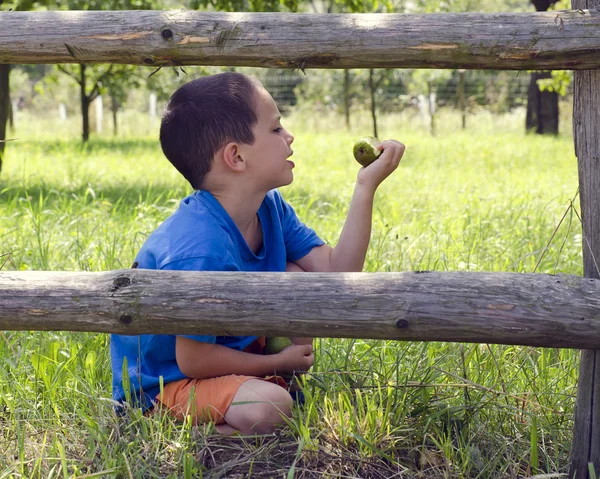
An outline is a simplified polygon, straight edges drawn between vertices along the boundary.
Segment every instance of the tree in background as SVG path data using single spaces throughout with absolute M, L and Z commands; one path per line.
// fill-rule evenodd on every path
M 552 78 L 552 72 L 549 71 L 531 72 L 531 79 L 528 93 L 528 97 L 526 117 L 526 131 L 530 131 L 539 134 L 558 134 L 559 124 L 559 116 L 558 93 L 549 89 L 542 90 L 539 85 L 539 81 L 547 80 Z M 536 11 L 546 11 L 555 4 L 559 0 L 530 0 L 536 9 Z
M 11 108 L 11 104 L 9 92 L 9 81 L 10 65 L 4 65 L 0 65 L 0 172 L 1 170 L 5 148 L 6 132 Z
M 141 70 L 135 66 L 126 65 L 111 74 L 105 77 L 102 83 L 104 88 L 111 100 L 110 105 L 113 127 L 113 133 L 116 137 L 118 133 L 118 111 L 126 102 L 129 90 L 140 88 L 143 80 Z
M 560 70 L 558 71 L 552 71 L 550 77 L 537 80 L 537 84 L 542 92 L 548 91 L 556 93 L 560 97 L 566 96 L 573 77 L 572 71 L 566 70 Z M 571 9 L 571 0 L 559 0 L 553 5 L 553 9 L 560 10 L 566 10 Z
M 317 2 L 314 0 L 309 0 L 313 13 L 385 13 L 390 13 L 395 11 L 392 1 L 386 0 L 329 0 L 325 2 Z M 377 107 L 376 105 L 377 97 L 376 93 L 380 86 L 391 73 L 387 69 L 377 74 L 371 68 L 368 73 L 368 84 L 370 96 L 371 112 L 374 136 L 378 137 L 377 120 Z M 343 109 L 346 128 L 350 130 L 351 93 L 353 78 L 353 73 L 348 69 L 344 69 L 343 92 Z
M 109 76 L 113 75 L 126 84 L 131 81 L 126 75 L 134 70 L 127 66 L 120 66 L 88 65 L 83 64 L 74 66 L 59 66 L 59 70 L 75 80 L 79 85 L 81 94 L 82 130 L 82 138 L 85 143 L 89 138 L 89 105 L 100 93 L 103 87 L 102 82 L 107 81 Z M 152 0 L 24 0 L 6 3 L 0 0 L 0 7 L 4 10 L 25 11 L 40 8 L 67 10 L 120 10 L 151 9 L 156 5 Z M 5 152 L 5 145 L 7 125 L 12 112 L 10 96 L 10 65 L 0 64 L 0 172 Z M 112 81 L 113 91 L 116 83 Z
M 11 65 L 7 64 L 0 64 L 0 172 L 2 168 L 2 164 L 5 152 L 5 142 L 6 138 L 7 124 L 12 114 L 12 106 L 10 98 L 10 73 Z M 0 6 L 2 10 L 25 11 L 30 10 L 36 7 L 39 3 L 32 0 L 24 0 L 13 3 L 5 3 L 0 0 Z
M 67 75 L 79 85 L 81 113 L 82 117 L 82 142 L 88 142 L 90 133 L 89 118 L 89 108 L 92 103 L 104 90 L 104 81 L 108 79 L 113 72 L 115 65 L 97 65 L 79 64 L 77 65 L 56 65 L 58 71 Z
M 447 69 L 443 70 L 431 69 L 426 70 L 414 70 L 412 74 L 409 86 L 409 92 L 416 94 L 423 93 L 423 88 L 426 84 L 426 95 L 425 100 L 428 105 L 430 128 L 431 135 L 435 135 L 436 131 L 436 126 L 435 122 L 436 114 L 436 99 L 438 87 L 446 84 L 452 78 L 452 71 Z
M 124 91 L 129 85 L 133 86 L 139 84 L 135 77 L 137 70 L 127 65 L 100 65 L 80 64 L 78 65 L 57 65 L 58 70 L 73 79 L 79 85 L 82 120 L 82 142 L 88 141 L 90 133 L 89 122 L 89 107 L 94 100 L 110 86 L 115 95 L 119 95 L 119 100 L 124 101 Z M 157 6 L 153 0 L 54 0 L 54 4 L 58 9 L 71 10 L 138 10 L 151 9 Z M 113 110 L 113 120 L 115 121 L 115 114 Z

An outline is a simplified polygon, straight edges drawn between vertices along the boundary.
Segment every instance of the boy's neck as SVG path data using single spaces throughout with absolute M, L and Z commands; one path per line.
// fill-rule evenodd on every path
M 249 194 L 241 189 L 234 191 L 209 191 L 219 202 L 232 219 L 244 237 L 248 238 L 257 229 L 258 223 L 257 213 L 265 197 L 265 194 Z

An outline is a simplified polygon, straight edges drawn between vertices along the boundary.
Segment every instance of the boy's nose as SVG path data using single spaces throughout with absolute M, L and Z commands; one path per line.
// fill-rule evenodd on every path
M 294 136 L 288 131 L 288 143 L 291 145 L 292 144 L 294 140 Z

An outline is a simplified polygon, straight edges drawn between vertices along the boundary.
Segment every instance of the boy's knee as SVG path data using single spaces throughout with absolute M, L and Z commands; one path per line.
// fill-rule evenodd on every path
M 276 386 L 270 394 L 266 397 L 264 402 L 257 404 L 257 407 L 253 409 L 248 419 L 250 428 L 259 434 L 264 434 L 269 433 L 285 423 L 285 419 L 291 416 L 293 404 L 293 400 L 289 393 L 283 388 Z
M 284 416 L 289 418 L 291 415 L 293 404 L 293 400 L 291 396 L 287 390 L 277 385 L 273 390 L 270 396 L 271 396 L 270 403 L 265 403 L 265 408 L 271 408 L 272 413 L 274 409 L 278 413 L 278 417 Z M 265 414 L 270 414 L 267 410 Z
M 293 400 L 289 393 L 282 387 L 269 383 L 264 383 L 260 391 L 256 391 L 255 397 L 248 401 L 247 406 L 244 411 L 238 410 L 237 418 L 231 418 L 234 422 L 238 422 L 237 427 L 244 431 L 256 434 L 266 434 L 272 432 L 278 427 L 285 423 L 285 419 L 291 416 L 293 404 Z

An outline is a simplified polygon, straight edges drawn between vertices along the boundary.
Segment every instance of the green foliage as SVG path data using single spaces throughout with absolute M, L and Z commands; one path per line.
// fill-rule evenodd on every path
M 559 71 L 551 71 L 551 78 L 547 79 L 541 79 L 537 80 L 537 83 L 541 91 L 546 91 L 555 92 L 562 97 L 566 96 L 569 87 L 572 81 L 572 71 L 561 70 Z
M 116 68 L 114 68 L 110 75 L 103 76 L 101 87 L 101 92 L 106 91 L 117 103 L 120 106 L 125 105 L 129 91 L 140 87 L 145 79 L 141 74 L 142 73 L 138 67 L 129 65 L 121 65 Z
M 523 11 L 528 10 L 527 0 L 415 0 L 413 1 L 398 2 L 404 6 L 404 11 L 412 13 L 416 12 L 429 13 L 469 12 L 487 12 L 510 11 Z
M 282 11 L 297 12 L 299 3 L 298 0 L 190 0 L 190 8 L 195 9 L 208 9 L 220 11 L 233 12 L 251 11 L 252 12 L 275 12 Z
M 408 91 L 413 94 L 418 94 L 425 93 L 429 84 L 434 91 L 438 87 L 446 84 L 452 77 L 452 70 L 444 70 L 428 69 L 426 70 L 421 69 L 417 70 L 414 70 L 411 76 Z
M 59 9 L 66 10 L 142 10 L 152 9 L 160 4 L 153 0 L 52 0 L 49 4 Z
M 390 13 L 395 11 L 395 7 L 392 0 L 334 0 L 329 4 L 328 13 Z
M 7 10 L 9 9 L 22 11 L 42 9 L 81 10 L 127 10 L 150 9 L 154 8 L 160 5 L 159 1 L 151 0 L 57 0 L 16 0 L 12 2 L 0 2 L 3 8 Z

